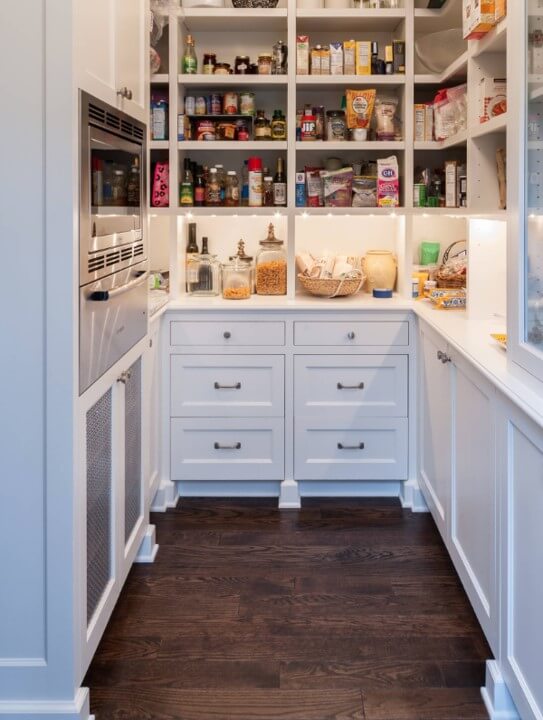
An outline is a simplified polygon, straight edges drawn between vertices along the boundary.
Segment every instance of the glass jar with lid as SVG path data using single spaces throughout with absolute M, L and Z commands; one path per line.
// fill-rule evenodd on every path
M 245 247 L 245 242 L 241 238 L 237 246 L 237 251 L 236 255 L 230 256 L 228 261 L 232 262 L 236 259 L 245 264 L 250 268 L 251 272 L 251 293 L 255 293 L 255 275 L 254 268 L 253 257 L 246 254 Z
M 256 262 L 256 292 L 260 295 L 285 295 L 287 291 L 287 258 L 284 246 L 283 241 L 275 237 L 274 226 L 270 223 L 267 237 L 260 241 L 260 249 L 257 255 Z
M 233 261 L 222 266 L 222 295 L 224 299 L 233 300 L 240 300 L 247 299 L 251 296 L 252 268 L 248 264 L 236 256 Z
M 267 75 L 272 74 L 272 54 L 266 53 L 262 53 L 258 55 L 258 74 L 265 74 Z

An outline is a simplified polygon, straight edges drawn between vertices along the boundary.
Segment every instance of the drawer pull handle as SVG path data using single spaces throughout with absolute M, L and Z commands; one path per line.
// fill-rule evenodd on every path
M 336 447 L 340 450 L 363 450 L 364 448 L 364 443 L 362 442 L 357 445 L 350 446 L 348 445 L 343 445 L 342 443 L 338 443 Z
M 218 390 L 223 389 L 233 389 L 237 390 L 241 389 L 241 384 L 242 383 L 238 382 L 232 385 L 221 385 L 220 383 L 216 382 L 214 384 L 214 388 Z
M 214 444 L 214 449 L 217 450 L 240 450 L 241 448 L 241 443 L 239 442 L 235 443 L 231 445 L 221 445 L 220 443 L 216 442 Z
M 355 333 L 356 332 L 350 331 L 347 336 L 349 340 L 354 340 L 356 336 Z
M 231 332 L 227 331 L 226 330 L 223 334 L 224 340 L 225 338 L 227 340 L 231 338 Z
M 364 389 L 364 383 L 362 382 L 356 385 L 350 385 L 352 386 L 341 384 L 343 383 L 339 382 L 337 384 L 337 389 L 340 390 L 360 390 Z

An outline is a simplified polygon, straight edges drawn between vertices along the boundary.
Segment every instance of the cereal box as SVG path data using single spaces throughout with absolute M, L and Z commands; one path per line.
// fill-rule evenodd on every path
M 367 41 L 356 41 L 356 75 L 371 75 L 371 42 Z

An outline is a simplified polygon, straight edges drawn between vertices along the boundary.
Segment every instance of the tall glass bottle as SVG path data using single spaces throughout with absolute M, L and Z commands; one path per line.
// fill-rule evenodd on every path
M 186 262 L 185 267 L 186 287 L 188 293 L 198 281 L 198 262 L 199 250 L 196 238 L 196 223 L 190 223 L 188 227 L 188 243 L 186 249 Z
M 182 59 L 182 74 L 197 74 L 197 58 L 195 50 L 193 35 L 188 34 L 186 38 Z
M 183 207 L 189 207 L 194 205 L 194 185 L 190 159 L 185 158 L 183 175 L 180 188 L 180 205 Z

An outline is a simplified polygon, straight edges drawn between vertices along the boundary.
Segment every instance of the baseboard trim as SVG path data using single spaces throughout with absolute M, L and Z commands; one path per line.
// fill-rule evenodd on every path
M 429 509 L 422 492 L 416 480 L 409 480 L 401 484 L 400 493 L 400 500 L 404 509 L 409 509 L 413 512 L 429 512 Z
M 400 493 L 400 482 L 390 481 L 326 481 L 299 481 L 298 484 L 301 498 L 310 497 L 362 498 L 367 497 L 399 497 Z
M 52 716 L 66 720 L 94 720 L 94 716 L 90 715 L 89 694 L 88 688 L 79 688 L 73 700 L 62 700 L 0 701 L 0 717 L 12 718 L 16 717 L 19 720 L 39 720 Z
M 148 525 L 133 563 L 143 564 L 147 563 L 149 564 L 154 562 L 159 546 L 156 542 L 156 529 L 154 525 Z
M 177 483 L 177 492 L 182 501 L 183 497 L 236 498 L 259 498 L 279 497 L 280 493 L 280 482 L 268 481 L 185 481 Z
M 167 481 L 158 487 L 150 508 L 151 512 L 166 512 L 167 510 L 176 506 L 179 499 L 178 491 L 176 485 L 169 481 Z
M 301 509 L 301 500 L 299 486 L 296 481 L 291 479 L 292 480 L 286 480 L 281 483 L 279 501 L 279 509 L 283 510 L 292 509 Z
M 481 688 L 481 694 L 486 708 L 489 715 L 490 720 L 521 720 L 517 710 L 503 677 L 498 664 L 496 660 L 489 660 L 486 664 L 486 682 L 485 686 Z

